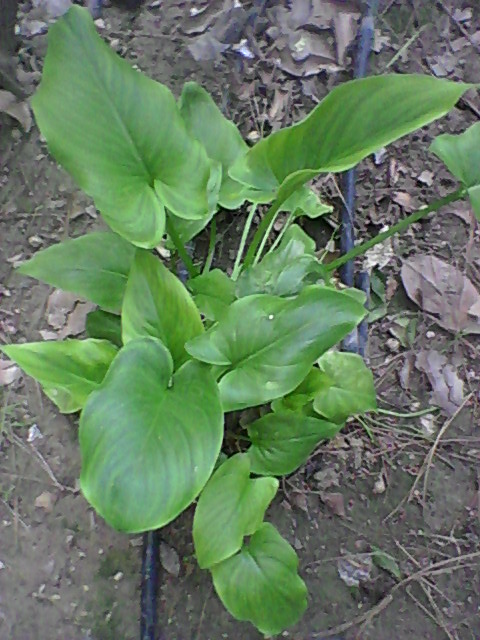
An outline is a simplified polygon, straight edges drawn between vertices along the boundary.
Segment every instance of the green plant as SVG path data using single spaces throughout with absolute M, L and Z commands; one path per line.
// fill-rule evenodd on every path
M 74 5 L 51 29 L 42 82 L 32 102 L 36 119 L 53 155 L 92 198 L 112 231 L 92 233 L 43 250 L 19 268 L 20 272 L 89 299 L 100 306 L 87 318 L 88 339 L 3 346 L 2 350 L 42 384 L 46 394 L 65 413 L 81 411 L 79 436 L 82 458 L 81 487 L 86 498 L 110 525 L 125 532 L 139 532 L 167 525 L 198 498 L 193 529 L 198 565 L 211 571 L 215 589 L 228 610 L 240 620 L 249 620 L 264 634 L 275 635 L 297 621 L 307 606 L 307 589 L 297 573 L 297 554 L 263 516 L 279 488 L 276 477 L 296 471 L 322 439 L 333 438 L 350 415 L 376 410 L 372 375 L 358 356 L 330 350 L 365 317 L 365 296 L 357 290 L 338 290 L 328 276 L 341 260 L 326 267 L 317 260 L 315 242 L 293 221 L 301 215 L 316 216 L 330 211 L 305 184 L 319 173 L 346 170 L 378 148 L 445 114 L 470 86 L 421 76 L 385 76 L 350 82 L 338 87 L 304 120 L 247 148 L 234 124 L 224 118 L 208 94 L 194 82 L 186 84 L 178 104 L 168 89 L 134 70 L 100 39 L 86 11 Z M 254 212 L 248 218 L 232 279 L 218 269 L 199 272 L 182 244 L 204 229 L 220 207 L 236 209 L 245 204 L 271 204 L 241 262 Z M 246 448 L 221 463 L 225 412 L 270 404 L 270 411 L 246 427 Z M 186 288 L 150 250 L 164 240 L 165 232 L 185 262 L 190 276 Z M 288 224 L 277 246 L 262 257 L 266 237 L 279 211 L 289 211 Z M 440 137 L 433 150 L 456 172 L 455 141 Z M 466 166 L 457 174 L 478 206 L 479 175 Z

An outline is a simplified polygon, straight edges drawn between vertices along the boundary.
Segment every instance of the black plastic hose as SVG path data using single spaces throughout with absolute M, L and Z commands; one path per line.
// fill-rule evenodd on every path
M 142 561 L 141 574 L 141 603 L 140 626 L 140 636 L 141 640 L 159 640 L 156 634 L 157 622 L 158 574 L 159 574 L 159 531 L 147 531 L 143 537 Z
M 341 212 L 340 220 L 341 224 L 340 251 L 342 255 L 353 249 L 355 242 L 355 232 L 354 228 L 355 214 L 356 180 L 356 170 L 352 168 L 344 174 L 342 188 L 344 203 Z M 367 74 L 368 60 L 374 39 L 374 15 L 377 9 L 378 0 L 369 0 L 367 9 L 361 23 L 358 47 L 355 59 L 354 78 L 362 78 Z M 360 355 L 365 356 L 368 333 L 367 319 L 364 319 L 357 329 L 347 336 L 341 345 L 344 351 L 359 353 Z M 340 268 L 340 276 L 342 283 L 349 287 L 353 287 L 355 283 L 354 270 L 354 261 L 349 261 Z M 361 276 L 361 289 L 367 292 L 368 298 L 369 284 L 369 276 L 364 271 Z

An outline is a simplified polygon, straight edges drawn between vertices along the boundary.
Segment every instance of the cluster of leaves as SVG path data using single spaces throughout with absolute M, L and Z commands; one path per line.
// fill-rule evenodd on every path
M 52 153 L 92 198 L 112 231 L 91 233 L 41 251 L 20 268 L 20 272 L 86 298 L 100 307 L 87 318 L 88 339 L 3 346 L 5 353 L 41 383 L 46 394 L 64 413 L 81 411 L 79 433 L 82 458 L 81 487 L 86 498 L 110 525 L 125 532 L 138 532 L 165 526 L 198 498 L 192 533 L 199 565 L 211 571 L 215 589 L 228 610 L 238 619 L 251 621 L 263 634 L 274 635 L 296 622 L 307 606 L 307 588 L 297 573 L 297 554 L 263 516 L 279 488 L 277 477 L 298 470 L 321 440 L 334 437 L 350 415 L 376 409 L 372 375 L 358 356 L 330 350 L 365 317 L 364 295 L 354 290 L 337 290 L 328 280 L 315 253 L 315 243 L 294 223 L 287 229 L 278 247 L 260 260 L 253 260 L 261 235 L 251 245 L 239 275 L 233 279 L 216 269 L 191 278 L 186 286 L 151 252 L 168 232 L 177 247 L 200 232 L 220 207 L 237 209 L 245 202 L 274 204 L 261 224 L 266 230 L 279 210 L 291 211 L 291 223 L 297 215 L 317 216 L 329 210 L 304 184 L 320 172 L 344 171 L 378 148 L 446 113 L 469 86 L 418 76 L 386 76 L 348 83 L 334 90 L 303 122 L 278 132 L 248 149 L 234 124 L 226 120 L 203 88 L 188 82 L 178 103 L 168 89 L 131 68 L 100 39 L 86 10 L 75 6 L 51 28 L 43 78 L 33 103 L 36 119 Z M 221 463 L 225 412 L 269 404 L 262 417 L 246 426 L 249 447 Z

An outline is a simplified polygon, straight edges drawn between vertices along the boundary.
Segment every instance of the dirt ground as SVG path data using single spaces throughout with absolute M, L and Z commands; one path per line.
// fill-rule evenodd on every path
M 480 527 L 479 338 L 445 330 L 407 298 L 399 271 L 407 257 L 430 253 L 455 266 L 480 288 L 480 249 L 478 229 L 471 223 L 466 206 L 458 203 L 419 224 L 393 243 L 393 256 L 376 276 L 387 284 L 383 302 L 376 307 L 377 320 L 370 327 L 369 360 L 375 374 L 380 407 L 407 414 L 429 406 L 432 390 L 428 378 L 414 365 L 420 352 L 435 349 L 447 359 L 464 385 L 463 399 L 454 413 L 433 410 L 428 416 L 396 417 L 379 414 L 361 424 L 353 421 L 338 439 L 320 447 L 304 469 L 285 480 L 268 516 L 297 550 L 310 595 L 308 611 L 299 625 L 282 635 L 297 640 L 332 637 L 345 640 L 398 640 L 410 637 L 420 640 L 480 640 Z M 79 462 L 76 419 L 59 415 L 32 380 L 23 377 L 0 389 L 0 640 L 132 640 L 139 637 L 139 587 L 141 538 L 117 534 L 96 517 L 78 490 Z M 284 71 L 265 32 L 271 25 L 270 7 L 246 36 L 253 58 L 246 58 L 230 49 L 213 60 L 195 60 L 189 47 L 198 35 L 190 26 L 191 8 L 201 4 L 166 0 L 147 3 L 134 15 L 115 7 L 105 7 L 99 29 L 117 50 L 178 95 L 185 80 L 195 80 L 205 86 L 248 138 L 299 119 L 333 86 L 349 77 L 352 67 L 347 57 L 344 71 L 327 70 L 302 79 Z M 14 120 L 0 116 L 0 342 L 41 340 L 41 330 L 50 330 L 45 317 L 50 288 L 14 274 L 13 266 L 41 247 L 102 227 L 89 201 L 49 156 L 35 126 L 26 134 Z M 480 6 L 473 0 L 383 1 L 377 21 L 377 52 L 371 55 L 371 72 L 418 72 L 480 83 L 480 37 Z M 433 136 L 442 131 L 459 132 L 480 118 L 480 94 L 473 93 L 439 123 L 389 147 L 384 157 L 368 158 L 358 170 L 358 235 L 364 238 L 455 187 L 452 179 L 427 149 Z M 191 535 L 191 510 L 162 531 L 165 555 L 158 612 L 165 640 L 253 640 L 261 637 L 250 625 L 234 622 L 212 591 L 209 575 L 195 565 Z M 43 17 L 28 1 L 20 9 L 19 81 L 33 92 L 46 50 L 46 34 L 34 32 L 33 22 Z M 230 264 L 240 238 L 238 216 L 221 214 L 216 264 Z M 321 181 L 323 196 L 339 209 L 341 202 L 332 177 Z M 416 321 L 416 331 L 406 339 L 398 331 L 398 317 Z M 347 586 L 344 575 L 355 572 L 362 577 L 359 586 Z M 313 233 L 326 238 L 332 229 L 318 222 Z M 222 10 L 222 1 L 208 3 L 213 16 Z

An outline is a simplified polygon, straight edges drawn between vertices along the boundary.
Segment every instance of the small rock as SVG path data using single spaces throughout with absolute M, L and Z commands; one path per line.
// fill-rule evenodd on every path
M 113 580 L 117 582 L 119 582 L 123 577 L 123 572 L 119 571 L 113 576 Z
M 29 427 L 28 432 L 27 441 L 30 443 L 34 442 L 35 440 L 43 438 L 43 436 L 38 427 L 35 423 Z
M 167 572 L 175 577 L 178 577 L 180 572 L 180 561 L 177 553 L 175 549 L 167 544 L 161 541 L 160 546 L 160 561 L 162 566 Z
M 383 476 L 383 473 L 380 473 L 374 485 L 373 489 L 373 493 L 376 494 L 382 494 L 384 493 L 386 489 L 386 485 L 385 480 Z
M 94 23 L 98 29 L 105 29 L 106 25 L 105 26 L 105 21 L 101 18 L 99 18 L 95 20 Z
M 400 343 L 398 339 L 394 338 L 390 338 L 386 340 L 386 345 L 389 350 L 394 353 L 398 352 L 400 347 Z
M 433 339 L 435 336 L 436 335 L 434 331 L 427 331 L 426 334 L 426 338 L 429 339 Z
M 33 235 L 28 238 L 28 243 L 34 248 L 38 248 L 43 245 L 43 240 L 37 235 Z

